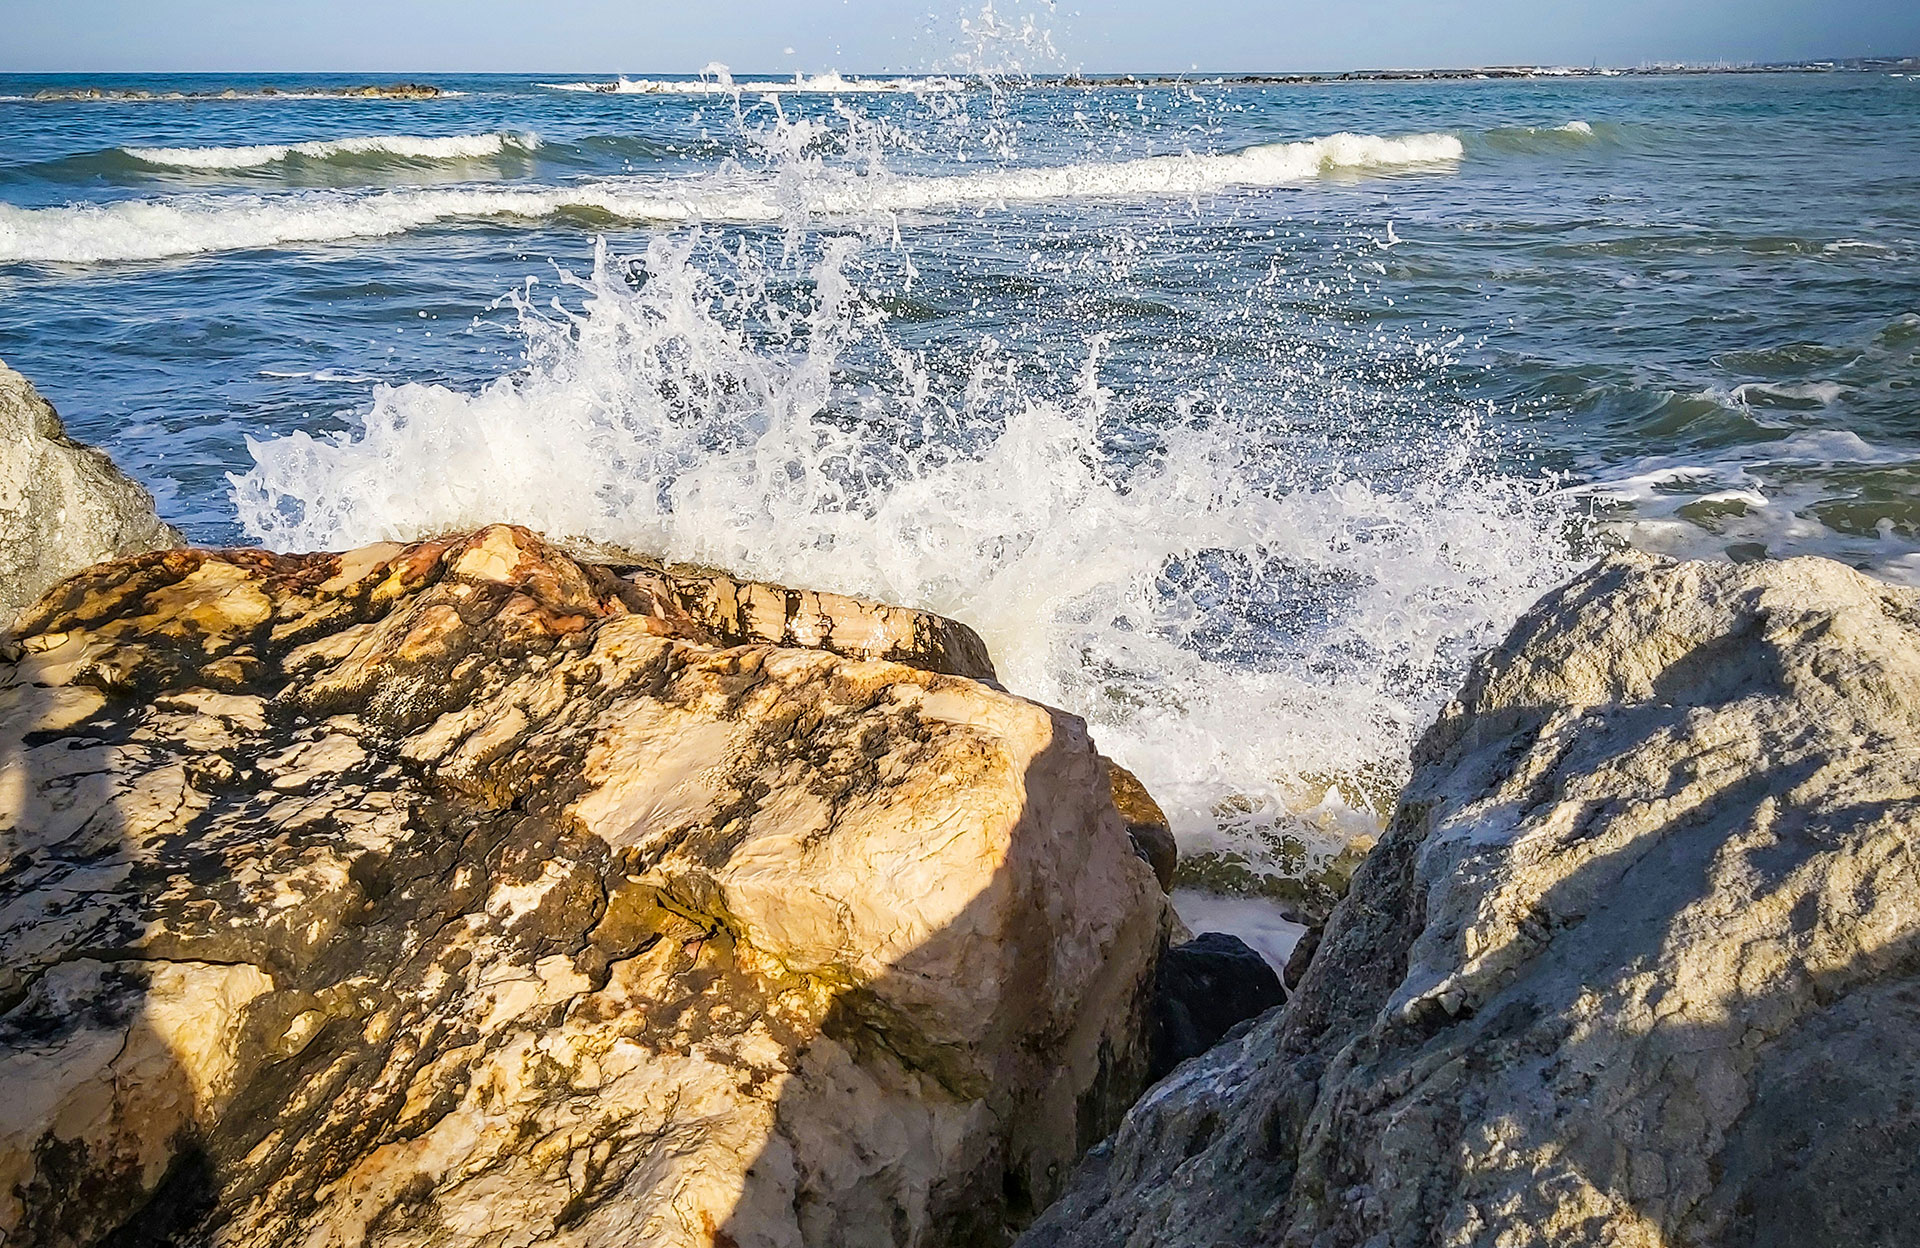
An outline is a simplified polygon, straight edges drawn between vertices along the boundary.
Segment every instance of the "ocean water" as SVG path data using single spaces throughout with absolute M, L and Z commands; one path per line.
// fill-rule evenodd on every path
M 337 99 L 320 77 L 0 79 L 0 356 L 36 381 L 71 424 L 154 490 L 164 516 L 199 541 L 319 549 L 506 519 L 763 576 L 927 606 L 977 626 L 1013 689 L 1073 709 L 1163 800 L 1189 853 L 1235 853 L 1257 874 L 1292 867 L 1372 827 L 1468 657 L 1609 542 L 1717 558 L 1821 552 L 1894 579 L 1920 583 L 1920 79 L 1878 72 L 1118 88 L 967 71 L 771 83 L 724 76 L 435 77 L 442 99 Z M 96 85 L 181 98 L 36 101 L 35 94 Z

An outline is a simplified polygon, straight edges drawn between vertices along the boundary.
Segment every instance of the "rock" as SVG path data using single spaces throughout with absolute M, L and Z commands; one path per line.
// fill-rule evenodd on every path
M 1733 566 L 1620 555 L 1606 560 L 1535 607 L 1486 658 L 1415 752 L 1415 774 L 1380 845 L 1362 866 L 1289 1005 L 1154 1088 L 1021 1243 L 1025 1245 L 1683 1245 L 1911 1244 L 1920 1213 L 1912 1162 L 1920 1128 L 1920 595 L 1817 558 Z
M 251 89 L 229 88 L 195 91 L 174 91 L 159 93 L 137 88 L 115 88 L 81 87 L 41 89 L 31 97 L 37 102 L 65 102 L 175 100 L 227 100 L 278 96 L 286 93 L 269 85 Z M 337 87 L 307 87 L 298 92 L 302 96 L 404 100 L 423 100 L 440 98 L 450 93 L 437 86 L 420 83 L 396 83 Z
M 1001 1244 L 1057 1191 L 1076 1156 L 1111 1129 L 1145 1081 L 1146 1012 L 1168 907 L 1131 845 L 1083 723 L 980 682 L 883 659 L 755 640 L 766 619 L 749 610 L 723 637 L 687 609 L 684 583 L 573 560 L 524 530 L 497 526 L 468 536 L 321 556 L 175 549 L 101 565 L 63 583 L 20 620 L 0 675 L 0 1241 L 14 1245 L 215 1242 L 224 1245 L 949 1245 Z M 928 620 L 862 634 L 872 604 L 801 597 L 831 617 L 835 645 L 939 662 L 960 626 Z M 788 590 L 747 586 L 746 602 L 795 603 Z
M 1168 819 L 1145 787 L 1133 773 L 1103 756 L 1102 762 L 1106 770 L 1114 803 L 1124 822 L 1137 854 L 1150 865 L 1163 891 L 1172 889 L 1179 852 Z
M 1299 939 L 1289 954 L 1282 973 L 1282 982 L 1289 992 L 1296 989 L 1302 981 L 1317 949 L 1324 931 L 1324 927 L 1310 927 Z
M 343 89 L 340 93 L 348 97 L 411 100 L 417 100 L 438 98 L 445 93 L 439 87 L 428 84 L 414 83 L 397 83 L 369 85 Z
M 1179 1064 L 1208 1051 L 1236 1026 L 1282 1003 L 1285 996 L 1279 977 L 1263 957 L 1236 935 L 1207 931 L 1187 942 L 1170 947 L 1158 963 L 1153 1006 L 1153 1045 L 1150 1077 L 1157 1082 Z
M 104 453 L 70 440 L 56 412 L 22 375 L 0 363 L 0 634 L 49 587 L 77 571 L 114 556 L 180 546 L 181 535 L 158 520 L 150 494 L 119 471 Z
M 684 564 L 668 564 L 602 548 L 593 562 L 604 562 L 646 593 L 682 632 L 718 646 L 764 643 L 823 650 L 851 657 L 886 659 L 929 671 L 998 683 L 986 644 L 970 627 L 931 613 L 834 594 L 738 580 L 723 572 Z M 1131 822 L 1130 807 L 1121 807 L 1122 816 Z

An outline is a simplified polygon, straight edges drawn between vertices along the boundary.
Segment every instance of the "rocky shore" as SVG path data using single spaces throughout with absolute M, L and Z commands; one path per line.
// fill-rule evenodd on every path
M 0 656 L 0 1244 L 885 1246 L 1024 1247 L 1907 1244 L 1920 1210 L 1911 1168 L 1920 1106 L 1920 597 L 1820 559 L 1716 565 L 1616 554 L 1545 598 L 1485 657 L 1423 741 L 1391 822 L 1285 978 L 1229 937 L 1188 939 L 1164 895 L 1182 864 L 1151 794 L 1099 754 L 1082 721 L 1005 691 L 971 630 L 928 613 L 556 543 L 511 526 L 333 554 L 179 549 L 139 489 L 65 434 L 23 378 L 0 374 L 0 522 L 11 526 L 0 590 L 20 604 Z
M 150 1242 L 495 1244 L 504 1225 L 540 1243 L 991 1243 L 1032 1217 L 1144 1086 L 1153 967 L 1171 921 L 1162 890 L 1115 808 L 1108 772 L 1079 721 L 1000 691 L 964 627 L 918 613 L 687 573 L 580 563 L 522 529 L 495 527 L 454 539 L 320 556 L 177 550 L 106 563 L 62 584 L 19 620 L 0 674 L 0 761 L 9 865 L 1 890 L 0 1227 L 10 1244 L 85 1244 L 134 1228 Z

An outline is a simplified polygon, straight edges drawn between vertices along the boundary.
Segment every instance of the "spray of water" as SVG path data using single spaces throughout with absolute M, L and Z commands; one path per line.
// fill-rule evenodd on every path
M 852 278 L 861 244 L 844 236 L 819 246 L 801 295 L 754 248 L 695 233 L 656 240 L 634 265 L 599 251 L 591 274 L 564 278 L 581 298 L 579 311 L 551 312 L 518 302 L 530 367 L 472 394 L 418 384 L 380 390 L 351 433 L 249 443 L 257 466 L 233 482 L 241 522 L 276 548 L 340 547 L 507 520 L 775 579 L 914 604 L 968 621 L 987 638 L 1009 687 L 1086 715 L 1106 749 L 1141 774 L 1169 808 L 1189 849 L 1215 844 L 1271 859 L 1286 838 L 1345 834 L 1368 809 L 1367 775 L 1385 782 L 1471 650 L 1566 569 L 1553 506 L 1529 483 L 1489 471 L 1470 427 L 1433 446 L 1419 471 L 1383 482 L 1335 469 L 1290 469 L 1258 413 L 1213 412 L 1176 423 L 1148 453 L 1115 454 L 1108 433 L 1134 422 L 1100 383 L 1103 342 L 1091 341 L 1071 387 L 1040 394 L 990 342 L 957 379 L 895 345 Z
M 986 7 L 948 67 L 985 77 L 989 92 L 928 94 L 918 129 L 848 103 L 791 111 L 775 99 L 733 107 L 754 171 L 776 184 L 784 230 L 769 234 L 696 228 L 654 238 L 638 258 L 597 248 L 591 273 L 561 275 L 565 297 L 537 307 L 531 289 L 511 296 L 527 366 L 472 393 L 420 384 L 380 389 L 344 432 L 249 441 L 255 468 L 231 479 L 240 521 L 273 548 L 336 548 L 507 521 L 764 578 L 916 605 L 969 622 L 986 638 L 1009 688 L 1086 716 L 1105 750 L 1139 773 L 1167 809 L 1186 850 L 1229 849 L 1260 867 L 1299 867 L 1299 846 L 1328 853 L 1375 818 L 1402 771 L 1409 743 L 1453 687 L 1467 657 L 1569 568 L 1564 509 L 1547 482 L 1499 471 L 1480 416 L 1441 386 L 1458 346 L 1349 329 L 1340 302 L 1365 295 L 1384 243 L 1339 244 L 1332 267 L 1272 265 L 1264 276 L 1209 278 L 1227 313 L 1198 343 L 1141 339 L 1139 318 L 1108 298 L 1190 258 L 1171 225 L 1111 228 L 1032 252 L 1033 220 L 1016 239 L 1021 282 L 1054 282 L 1050 306 L 1003 318 L 996 336 L 913 346 L 910 329 L 888 318 L 917 276 L 897 213 L 923 210 L 888 162 L 952 125 L 992 148 L 1018 141 L 998 80 L 1059 59 L 1043 26 Z M 1204 160 L 1294 161 L 1305 178 L 1369 144 L 1456 142 L 1338 137 L 1243 155 L 1112 164 L 1109 192 L 1181 193 Z M 921 258 L 945 266 L 930 298 L 994 279 L 964 252 Z M 1061 181 L 1029 202 L 1088 193 L 1067 171 L 1016 169 L 1004 177 Z M 966 143 L 943 144 L 941 159 L 965 158 Z

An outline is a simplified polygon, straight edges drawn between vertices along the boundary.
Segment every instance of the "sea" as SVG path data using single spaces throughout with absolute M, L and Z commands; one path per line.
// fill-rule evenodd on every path
M 198 542 L 328 550 L 506 520 L 759 577 L 930 608 L 977 628 L 1011 690 L 1069 709 L 1158 796 L 1205 888 L 1261 896 L 1380 826 L 1418 735 L 1520 611 L 1612 546 L 1709 559 L 1824 554 L 1893 581 L 1920 584 L 1920 72 L 1637 73 L 1267 82 L 1177 76 L 1092 80 L 962 61 L 925 74 L 413 75 L 439 92 L 423 100 L 339 94 L 389 77 L 286 75 L 0 77 L 0 355 L 155 495 L 162 515 Z

